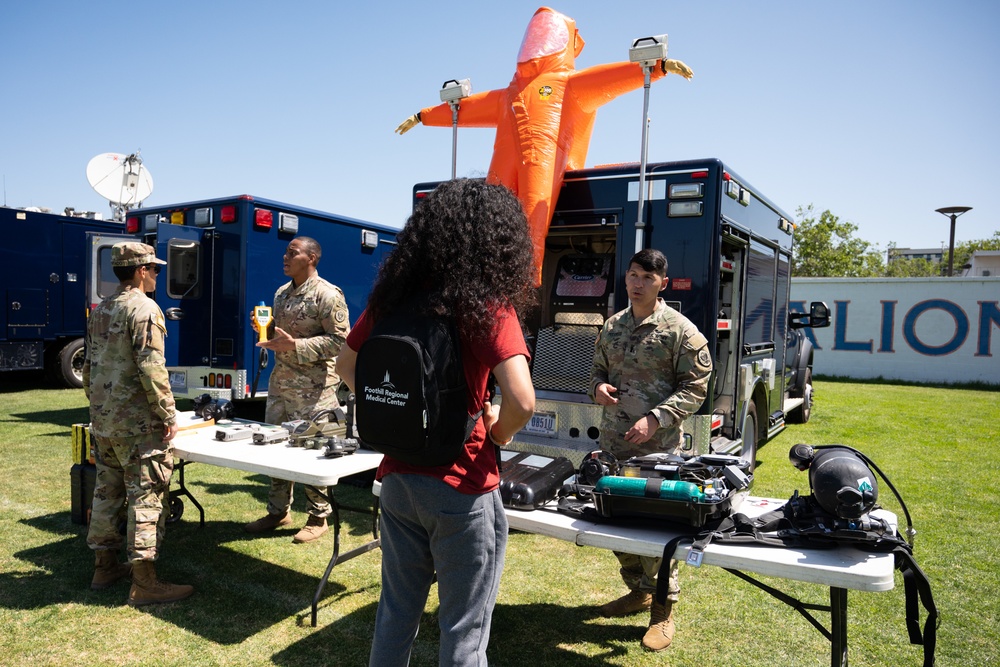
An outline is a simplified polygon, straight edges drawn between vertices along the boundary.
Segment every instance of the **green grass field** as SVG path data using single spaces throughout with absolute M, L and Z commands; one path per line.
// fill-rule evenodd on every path
M 194 584 L 196 595 L 180 603 L 136 609 L 126 606 L 127 583 L 97 593 L 88 589 L 94 558 L 85 545 L 85 527 L 70 522 L 70 424 L 88 421 L 83 391 L 49 389 L 20 374 L 0 378 L 0 665 L 348 665 L 366 665 L 379 589 L 379 551 L 363 555 L 335 568 L 320 604 L 318 628 L 310 627 L 310 602 L 332 549 L 332 535 L 307 545 L 294 545 L 290 538 L 305 519 L 301 491 L 294 505 L 296 524 L 269 536 L 250 538 L 241 526 L 263 513 L 268 482 L 263 476 L 194 464 L 186 472 L 188 485 L 205 508 L 208 521 L 203 529 L 190 502 L 181 521 L 170 525 L 159 573 L 168 581 Z M 787 499 L 795 489 L 808 493 L 808 478 L 788 464 L 787 453 L 793 443 L 848 444 L 862 450 L 886 472 L 905 498 L 917 529 L 915 556 L 930 579 L 941 618 L 936 664 L 961 667 L 998 664 L 1000 636 L 1000 518 L 1000 395 L 994 391 L 821 381 L 816 384 L 817 403 L 811 423 L 791 427 L 761 449 L 753 494 Z M 675 645 L 661 654 L 645 653 L 639 644 L 646 618 L 600 619 L 592 608 L 624 592 L 612 553 L 516 532 L 511 537 L 489 654 L 492 665 L 757 665 L 829 665 L 829 644 L 800 615 L 758 589 L 715 567 L 681 568 L 682 599 L 678 607 Z M 921 665 L 921 648 L 907 643 L 901 576 L 894 591 L 849 594 L 850 661 L 856 665 L 882 666 Z M 432 591 L 411 665 L 437 665 L 436 591 Z M 370 538 L 370 516 L 344 511 L 343 550 Z M 765 578 L 766 582 L 811 603 L 827 603 L 825 588 Z M 367 489 L 341 485 L 337 493 L 342 502 L 359 506 L 371 498 Z M 885 487 L 880 497 L 887 509 L 902 513 Z

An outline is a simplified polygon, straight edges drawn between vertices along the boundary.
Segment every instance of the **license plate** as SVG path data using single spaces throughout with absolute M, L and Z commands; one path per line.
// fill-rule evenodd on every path
M 172 390 L 186 390 L 187 388 L 186 371 L 169 371 L 169 383 Z
M 551 412 L 535 412 L 525 427 L 524 431 L 531 434 L 549 437 L 555 437 L 557 433 L 557 425 L 556 414 Z

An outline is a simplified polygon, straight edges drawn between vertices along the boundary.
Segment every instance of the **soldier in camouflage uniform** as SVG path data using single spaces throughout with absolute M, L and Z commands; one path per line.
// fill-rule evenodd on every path
M 193 586 L 169 584 L 157 579 L 154 563 L 158 558 L 169 511 L 165 511 L 173 465 L 171 442 L 177 433 L 175 405 L 163 356 L 165 329 L 161 308 L 144 293 L 155 290 L 156 278 L 165 262 L 156 258 L 153 247 L 133 241 L 113 245 L 111 265 L 120 283 L 115 293 L 105 299 L 92 311 L 88 322 L 83 380 L 84 391 L 90 402 L 90 430 L 96 445 L 97 476 L 87 543 L 97 554 L 92 589 L 104 589 L 131 573 L 133 581 L 127 602 L 133 606 L 180 600 L 193 594 Z M 127 504 L 127 556 L 130 564 L 119 563 L 118 554 L 124 542 L 117 526 Z
M 350 330 L 347 304 L 342 290 L 319 277 L 316 268 L 321 256 L 321 247 L 313 238 L 297 237 L 290 242 L 283 259 L 284 273 L 292 279 L 277 290 L 274 300 L 274 336 L 258 346 L 275 351 L 275 366 L 269 381 L 265 418 L 267 423 L 275 424 L 298 419 L 307 419 L 318 410 L 337 408 L 340 379 L 335 370 L 335 360 Z M 272 478 L 266 516 L 244 526 L 248 532 L 258 533 L 291 524 L 290 509 L 293 498 L 293 482 Z M 324 489 L 305 486 L 309 516 L 305 527 L 294 536 L 293 541 L 298 544 L 315 540 L 328 530 L 326 518 L 332 511 Z
M 620 460 L 655 453 L 679 453 L 683 442 L 682 421 L 699 409 L 706 397 L 712 369 L 712 362 L 707 340 L 688 319 L 668 306 L 658 295 L 667 285 L 667 259 L 657 250 L 645 249 L 633 256 L 626 274 L 626 285 L 632 306 L 608 318 L 597 340 L 590 384 L 590 397 L 604 407 L 601 428 L 601 447 Z M 642 644 L 649 650 L 663 650 L 669 646 L 674 632 L 672 608 L 678 597 L 677 561 L 671 561 L 666 605 L 660 605 L 653 600 L 661 559 L 615 552 L 621 566 L 620 573 L 630 593 L 601 607 L 604 616 L 621 616 L 651 608 L 651 620 Z

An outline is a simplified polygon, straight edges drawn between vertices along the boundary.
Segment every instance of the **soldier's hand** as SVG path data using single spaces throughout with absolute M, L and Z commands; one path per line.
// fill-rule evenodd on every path
M 634 444 L 640 444 L 649 440 L 659 425 L 656 419 L 651 415 L 646 415 L 638 420 L 625 434 L 625 440 Z
M 263 342 L 258 342 L 256 346 L 271 350 L 278 352 L 291 351 L 295 349 L 295 340 L 291 335 L 281 328 L 275 327 L 273 336 L 270 340 Z
M 665 59 L 661 61 L 662 71 L 666 74 L 677 74 L 689 80 L 693 77 L 693 71 L 683 62 L 679 60 L 669 59 Z
M 596 387 L 595 394 L 595 401 L 601 405 L 613 405 L 618 403 L 618 399 L 611 395 L 613 393 L 617 393 L 618 389 L 609 383 L 601 383 Z
M 179 426 L 175 423 L 170 425 L 164 425 L 164 433 L 163 442 L 165 443 L 169 442 L 175 438 L 179 430 Z
M 400 124 L 395 130 L 396 133 L 402 135 L 420 123 L 420 117 L 419 113 L 409 117 Z

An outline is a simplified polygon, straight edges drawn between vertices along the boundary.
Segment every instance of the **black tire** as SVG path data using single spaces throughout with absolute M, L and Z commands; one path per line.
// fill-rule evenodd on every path
M 83 370 L 85 355 L 83 338 L 72 340 L 65 345 L 53 361 L 51 372 L 53 379 L 65 386 L 71 388 L 83 388 Z
M 169 524 L 175 523 L 180 520 L 184 512 L 184 504 L 181 498 L 177 497 L 171 497 L 169 501 L 169 515 L 166 522 Z
M 758 430 L 756 406 L 754 402 L 750 401 L 748 405 L 746 416 L 744 418 L 741 431 L 742 445 L 740 453 L 741 458 L 748 461 L 750 465 L 749 470 L 754 471 L 756 464 L 756 456 L 758 441 Z
M 812 372 L 811 368 L 807 368 L 805 375 L 801 396 L 803 400 L 802 404 L 796 409 L 789 413 L 788 418 L 789 423 L 803 424 L 808 422 L 811 417 L 811 410 L 813 403 L 813 395 Z

